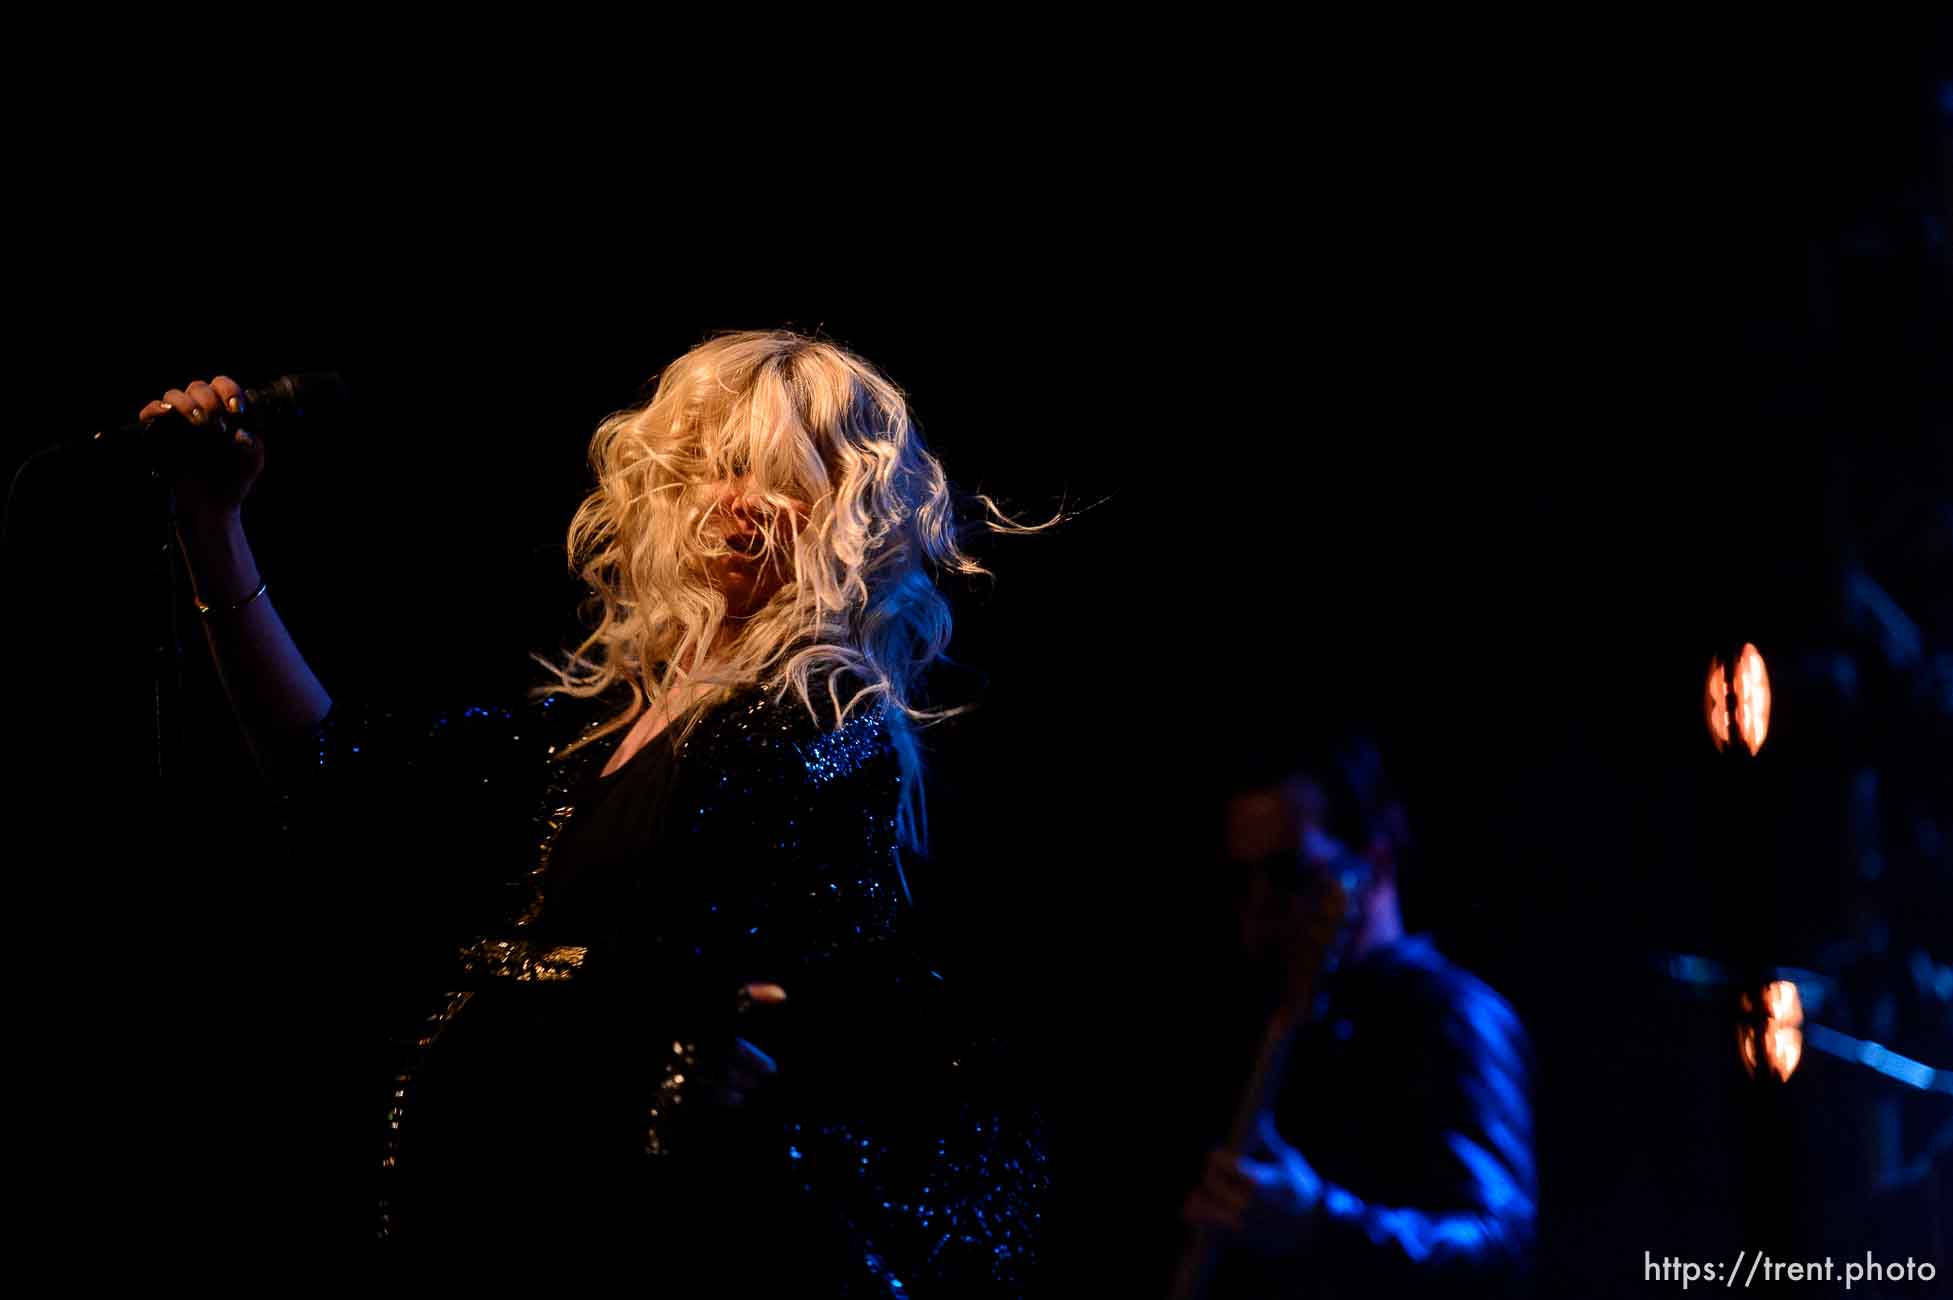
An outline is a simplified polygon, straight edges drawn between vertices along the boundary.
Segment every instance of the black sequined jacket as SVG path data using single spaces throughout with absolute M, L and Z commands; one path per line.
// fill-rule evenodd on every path
M 412 1155 L 416 1072 L 485 991 L 514 988 L 545 1003 L 580 987 L 608 990 L 619 1036 L 639 1043 L 626 1082 L 640 1103 L 633 1161 L 650 1167 L 723 1131 L 697 1086 L 733 1030 L 746 1034 L 735 991 L 748 980 L 782 984 L 793 1012 L 772 1102 L 747 1116 L 747 1150 L 831 1221 L 849 1274 L 817 1285 L 836 1294 L 912 1295 L 990 1287 L 1014 1294 L 1026 1285 L 1048 1173 L 1033 1106 L 1017 1104 L 1019 1078 L 996 1037 L 904 938 L 909 906 L 896 855 L 895 811 L 901 776 L 886 721 L 873 711 L 824 731 L 799 701 L 748 690 L 709 712 L 678 748 L 659 862 L 645 864 L 633 898 L 599 934 L 553 931 L 545 891 L 551 847 L 575 811 L 571 798 L 615 754 L 623 728 L 561 759 L 557 753 L 608 715 L 597 703 L 560 697 L 510 708 L 471 707 L 431 716 L 338 703 L 319 729 L 270 766 L 289 828 L 300 833 L 371 815 L 374 853 L 419 836 L 439 838 L 427 860 L 486 891 L 483 915 L 509 918 L 460 944 L 438 1008 L 404 1045 L 379 1162 L 390 1171 Z

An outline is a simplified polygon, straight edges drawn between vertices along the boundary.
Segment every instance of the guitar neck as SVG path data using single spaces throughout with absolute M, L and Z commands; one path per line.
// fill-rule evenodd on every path
M 1346 935 L 1347 898 L 1339 889 L 1318 920 L 1317 941 L 1309 957 L 1292 960 L 1287 987 L 1282 1003 L 1266 1023 L 1254 1066 L 1235 1112 L 1224 1151 L 1229 1157 L 1237 1157 L 1254 1144 L 1261 1117 L 1282 1085 L 1296 1029 L 1309 1017 L 1318 983 Z M 1177 1269 L 1170 1300 L 1196 1300 L 1203 1293 L 1219 1240 L 1213 1228 L 1203 1225 L 1192 1230 Z

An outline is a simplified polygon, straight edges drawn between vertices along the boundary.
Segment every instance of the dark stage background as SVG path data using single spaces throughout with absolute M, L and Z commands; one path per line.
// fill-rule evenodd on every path
M 513 698 L 531 650 L 561 643 L 578 593 L 560 553 L 590 430 L 667 361 L 718 328 L 817 327 L 902 383 L 950 474 L 1028 517 L 1075 512 L 1051 534 L 983 543 L 995 580 L 954 587 L 959 632 L 935 698 L 980 706 L 932 735 L 936 860 L 918 885 L 950 963 L 1012 1021 L 1049 1098 L 1056 1177 L 1052 1267 L 1095 1272 L 1109 1295 L 1161 1290 L 1179 1201 L 1234 1086 L 1213 1065 L 1229 918 L 1215 841 L 1221 781 L 1242 746 L 1362 720 L 1386 738 L 1421 838 L 1407 919 L 1517 1004 L 1537 1049 L 1543 1295 L 1641 1294 L 1643 1254 L 1730 1258 L 1769 1217 L 1805 1253 L 1947 1255 L 1947 1102 L 1813 1052 L 1762 1122 L 1718 1004 L 1656 971 L 1665 953 L 1803 966 L 1840 985 L 1828 1023 L 1949 1069 L 1948 1015 L 1953 486 L 1949 486 L 1953 88 L 1921 32 L 1877 31 L 1788 62 L 1654 64 L 1615 76 L 1410 88 L 1322 150 L 1270 128 L 1152 159 L 1102 186 L 1049 160 L 1018 201 L 930 201 L 900 244 L 866 231 L 814 254 L 782 233 L 677 251 L 652 218 L 625 243 L 592 240 L 544 194 L 485 214 L 447 170 L 388 154 L 369 178 L 388 213 L 333 209 L 235 236 L 192 219 L 61 255 L 52 290 L 16 305 L 28 365 L 14 387 L 9 464 L 51 439 L 130 419 L 144 401 L 194 377 L 339 369 L 357 396 L 355 420 L 277 443 L 246 520 L 279 609 L 331 691 L 452 702 Z M 197 776 L 161 810 L 149 799 L 143 588 L 154 562 L 139 491 L 66 463 L 38 463 L 21 479 L 8 554 L 12 793 L 23 803 L 21 965 L 68 993 L 22 1019 L 16 1049 L 50 1063 L 42 1166 L 76 1221 L 145 1223 L 166 1240 L 234 1230 L 356 1241 L 368 1227 L 358 1182 L 376 1126 L 360 1108 L 372 1020 L 359 975 L 378 906 L 368 868 L 297 873 L 252 811 L 250 777 L 189 617 L 187 737 Z M 1777 717 L 1761 760 L 1740 774 L 1713 759 L 1697 704 L 1708 654 L 1731 637 L 1761 646 L 1777 684 Z M 1917 645 L 1878 616 L 1869 582 L 1905 613 Z

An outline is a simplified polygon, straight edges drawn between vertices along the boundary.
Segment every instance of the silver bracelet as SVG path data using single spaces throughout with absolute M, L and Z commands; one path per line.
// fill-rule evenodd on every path
M 224 613 L 233 612 L 247 605 L 265 593 L 268 584 L 262 580 L 259 587 L 248 596 L 227 605 L 215 606 L 205 603 L 201 598 L 192 596 L 199 616 L 209 617 L 213 612 Z

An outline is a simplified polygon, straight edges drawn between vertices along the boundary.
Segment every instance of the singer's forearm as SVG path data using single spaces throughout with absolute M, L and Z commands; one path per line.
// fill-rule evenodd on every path
M 272 604 L 269 591 L 237 609 L 223 608 L 256 592 L 262 579 L 238 514 L 228 513 L 218 516 L 178 517 L 177 534 L 187 562 L 196 596 L 216 609 L 203 619 L 207 639 L 221 679 L 244 733 L 261 763 L 275 761 L 266 745 L 317 726 L 333 703 L 294 642 Z

